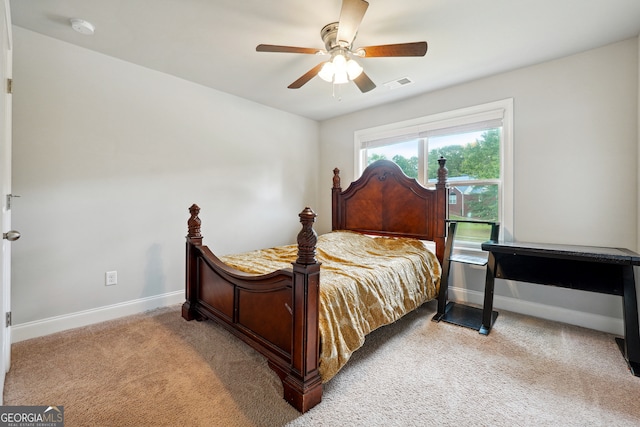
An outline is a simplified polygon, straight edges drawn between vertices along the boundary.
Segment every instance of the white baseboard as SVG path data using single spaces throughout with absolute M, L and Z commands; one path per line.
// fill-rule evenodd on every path
M 520 299 L 495 295 L 494 298 L 494 309 L 502 309 L 522 314 L 545 319 L 574 325 L 596 330 L 620 336 L 624 336 L 624 321 L 620 318 L 609 317 L 591 313 L 579 311 L 537 303 Z M 471 291 L 463 288 L 455 287 L 449 287 L 449 300 L 482 306 L 484 297 L 483 293 L 476 291 Z
M 66 330 L 85 326 L 143 312 L 148 310 L 180 303 L 185 301 L 184 290 L 181 290 L 151 297 L 140 299 L 98 308 L 40 320 L 15 325 L 11 327 L 12 343 L 43 336 Z
M 12 343 L 17 342 L 75 328 L 93 324 L 139 313 L 156 308 L 180 303 L 184 301 L 184 290 L 141 299 L 79 312 L 11 326 Z M 624 323 L 622 319 L 610 317 L 527 301 L 519 299 L 495 295 L 494 300 L 494 308 L 579 326 L 610 333 L 615 335 L 624 336 Z M 449 298 L 455 301 L 477 305 L 483 305 L 483 293 L 456 287 L 449 287 Z

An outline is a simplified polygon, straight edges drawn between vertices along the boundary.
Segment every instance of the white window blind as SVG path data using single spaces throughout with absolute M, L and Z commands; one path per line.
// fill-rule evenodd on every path
M 478 113 L 473 113 L 453 118 L 437 119 L 428 121 L 418 124 L 408 125 L 398 129 L 390 129 L 358 135 L 358 139 L 360 144 L 360 149 L 374 148 L 401 142 L 420 138 L 442 136 L 477 131 L 481 131 L 503 126 L 503 118 L 506 111 L 502 108 L 492 110 Z

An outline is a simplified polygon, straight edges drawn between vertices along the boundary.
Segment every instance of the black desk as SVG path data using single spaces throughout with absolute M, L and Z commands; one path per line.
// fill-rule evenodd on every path
M 640 377 L 640 340 L 637 299 L 633 266 L 640 265 L 640 255 L 627 249 L 514 242 L 498 242 L 490 241 L 482 244 L 482 249 L 489 253 L 486 277 L 481 333 L 488 334 L 492 326 L 492 317 L 494 286 L 494 278 L 507 279 L 622 296 L 624 317 L 624 339 L 616 338 L 619 347 L 633 374 Z

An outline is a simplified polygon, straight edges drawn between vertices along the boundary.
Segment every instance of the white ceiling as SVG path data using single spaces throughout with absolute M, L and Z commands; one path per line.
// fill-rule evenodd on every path
M 321 120 L 501 72 L 560 57 L 636 36 L 640 33 L 640 0 L 371 0 L 353 47 L 427 40 L 429 47 L 425 57 L 397 58 L 367 58 L 358 60 L 378 87 L 363 95 L 354 84 L 336 86 L 340 96 L 334 98 L 332 85 L 316 77 L 300 89 L 287 89 L 288 85 L 325 58 L 312 55 L 255 52 L 255 48 L 259 43 L 318 48 L 324 48 L 319 32 L 324 25 L 338 20 L 341 8 L 340 0 L 10 0 L 14 25 L 273 107 L 316 120 Z M 96 29 L 93 36 L 82 35 L 71 30 L 69 18 L 82 18 L 92 23 Z M 415 83 L 390 90 L 383 84 L 407 76 Z

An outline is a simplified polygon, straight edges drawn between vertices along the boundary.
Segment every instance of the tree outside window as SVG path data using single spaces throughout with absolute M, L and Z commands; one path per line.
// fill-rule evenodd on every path
M 448 179 L 450 189 L 449 208 L 449 219 L 458 219 L 492 221 L 498 221 L 499 217 L 500 142 L 501 128 L 494 128 L 483 131 L 427 138 L 423 141 L 427 148 L 427 182 L 433 184 L 437 181 L 438 160 L 441 156 L 447 159 Z M 420 167 L 420 141 L 409 141 L 367 150 L 367 165 L 379 159 L 389 159 L 388 156 L 395 152 L 390 159 L 398 165 L 408 177 L 418 179 Z M 487 239 L 488 225 L 460 223 L 457 234 L 459 239 L 474 242 L 481 242 Z

